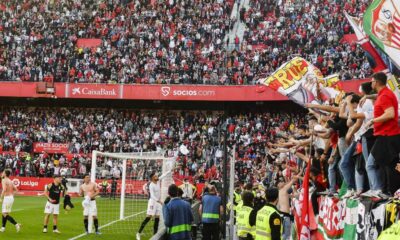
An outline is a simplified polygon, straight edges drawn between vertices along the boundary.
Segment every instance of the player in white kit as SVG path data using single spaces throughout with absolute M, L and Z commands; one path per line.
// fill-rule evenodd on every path
M 89 215 L 92 215 L 96 233 L 98 235 L 102 234 L 99 231 L 98 227 L 97 208 L 95 199 L 99 194 L 99 190 L 96 183 L 90 181 L 90 176 L 87 174 L 85 174 L 84 179 L 84 183 L 81 185 L 80 190 L 80 195 L 85 197 L 83 198 L 85 198 L 82 204 L 84 208 L 84 213 L 83 211 L 84 219 L 84 224 L 86 233 L 88 234 L 88 227 Z
M 5 230 L 6 224 L 8 220 L 11 223 L 16 226 L 16 231 L 19 232 L 20 230 L 21 225 L 14 220 L 14 218 L 9 215 L 11 212 L 12 207 L 14 200 L 14 194 L 17 190 L 10 179 L 9 179 L 11 172 L 9 169 L 5 169 L 2 175 L 2 192 L 0 198 L 0 202 L 2 202 L 2 226 L 0 230 L 0 232 L 4 232 Z
M 140 228 L 136 236 L 136 240 L 140 240 L 141 236 L 140 236 L 144 228 L 149 221 L 154 217 L 154 221 L 153 232 L 155 235 L 157 231 L 159 223 L 161 211 L 162 211 L 161 192 L 159 180 L 158 175 L 154 173 L 153 172 L 150 176 L 151 182 L 149 186 L 149 192 L 150 198 L 148 202 L 147 212 L 147 216 L 142 223 Z

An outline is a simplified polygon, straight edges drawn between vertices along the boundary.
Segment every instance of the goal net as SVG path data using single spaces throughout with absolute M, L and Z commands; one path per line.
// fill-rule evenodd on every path
M 161 202 L 167 197 L 168 186 L 173 183 L 172 172 L 175 163 L 175 159 L 166 157 L 163 152 L 123 153 L 108 153 L 95 151 L 92 153 L 91 180 L 97 183 L 100 193 L 96 200 L 99 223 L 101 231 L 106 234 L 118 234 L 119 236 L 126 235 L 132 238 L 138 231 L 142 222 L 146 217 L 146 213 L 149 196 L 147 190 L 150 174 L 154 172 L 160 176 L 161 196 Z M 141 239 L 150 239 L 153 235 L 153 225 L 154 221 L 150 221 L 143 230 Z M 89 216 L 89 232 L 94 232 L 92 216 Z M 159 226 L 164 226 L 161 220 Z

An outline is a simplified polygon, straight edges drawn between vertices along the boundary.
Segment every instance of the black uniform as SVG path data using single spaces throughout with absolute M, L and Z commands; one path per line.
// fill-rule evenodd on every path
M 64 187 L 61 184 L 59 185 L 58 186 L 53 183 L 47 185 L 47 190 L 49 193 L 49 198 L 53 200 L 55 200 L 56 201 L 51 203 L 53 204 L 59 204 L 61 195 L 64 191 Z
M 110 200 L 112 196 L 114 199 L 115 200 L 117 188 L 117 181 L 113 180 L 111 184 L 111 189 L 110 198 Z

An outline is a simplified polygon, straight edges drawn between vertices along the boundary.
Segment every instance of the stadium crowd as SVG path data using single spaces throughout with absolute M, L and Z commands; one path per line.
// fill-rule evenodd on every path
M 291 1 L 258 0 L 250 2 L 250 8 L 240 10 L 240 20 L 246 24 L 248 28 L 244 34 L 244 41 L 240 55 L 247 60 L 244 69 L 249 68 L 252 73 L 270 74 L 286 61 L 294 56 L 302 56 L 317 66 L 325 76 L 331 74 L 338 73 L 344 81 L 355 78 L 365 78 L 371 75 L 371 69 L 366 56 L 360 46 L 356 44 L 350 44 L 343 40 L 343 35 L 351 33 L 351 28 L 344 15 L 345 11 L 354 16 L 358 16 L 363 13 L 371 1 L 367 0 L 361 1 L 313 1 L 309 0 L 303 1 L 297 0 Z
M 289 199 L 294 198 L 299 194 L 307 163 L 311 160 L 310 181 L 310 192 L 314 214 L 319 214 L 318 195 L 325 195 L 347 199 L 373 198 L 383 200 L 394 197 L 399 197 L 400 169 L 399 159 L 400 129 L 398 119 L 398 104 L 395 96 L 386 86 L 386 74 L 380 73 L 374 75 L 371 82 L 363 83 L 360 87 L 360 94 L 348 93 L 339 102 L 328 105 L 306 104 L 310 114 L 300 113 L 260 113 L 232 114 L 224 117 L 221 112 L 159 111 L 74 108 L 49 108 L 3 107 L 0 112 L 0 136 L 1 144 L 0 171 L 9 167 L 14 175 L 27 176 L 52 176 L 57 173 L 65 176 L 80 177 L 90 171 L 90 152 L 94 150 L 114 152 L 133 152 L 165 150 L 167 156 L 176 156 L 179 167 L 175 170 L 174 178 L 188 178 L 195 183 L 221 181 L 221 164 L 223 156 L 224 134 L 223 129 L 227 130 L 227 144 L 230 149 L 236 144 L 235 178 L 237 195 L 243 190 L 250 190 L 254 193 L 253 208 L 258 210 L 265 205 L 265 188 L 277 187 L 282 190 L 279 194 L 278 206 L 290 215 Z M 34 142 L 69 143 L 68 154 L 32 153 Z M 156 165 L 141 167 L 141 162 L 128 165 L 128 176 L 145 181 L 151 172 L 158 171 L 160 166 Z M 99 157 L 99 175 L 106 178 L 111 177 L 118 178 L 121 174 L 121 166 Z M 339 194 L 339 186 L 345 186 L 346 192 Z M 284 227 L 286 235 L 290 233 L 290 227 Z M 290 216 L 284 221 L 292 221 Z
M 138 1 L 116 0 L 102 2 L 92 1 L 43 1 L 31 0 L 22 2 L 14 0 L 2 1 L 0 13 L 2 17 L 0 21 L 1 63 L 2 69 L 1 78 L 7 80 L 33 81 L 50 80 L 65 82 L 105 83 L 201 83 L 216 82 L 222 70 L 224 61 L 223 38 L 232 25 L 229 18 L 233 1 L 212 0 L 208 1 L 150 1 L 146 0 Z M 79 39 L 101 39 L 101 45 L 92 48 L 78 47 L 77 43 Z
M 125 110 L 121 111 L 104 109 L 40 108 L 17 108 L 3 108 L 0 114 L 1 123 L 0 138 L 0 144 L 2 153 L 0 159 L 0 169 L 9 168 L 13 169 L 13 174 L 23 176 L 45 176 L 50 177 L 54 173 L 73 177 L 80 176 L 90 171 L 91 160 L 89 155 L 93 150 L 115 152 L 133 152 L 165 150 L 169 156 L 177 156 L 181 168 L 176 170 L 176 174 L 182 178 L 189 177 L 201 182 L 221 178 L 219 168 L 222 157 L 222 144 L 223 134 L 221 130 L 228 122 L 228 140 L 240 143 L 237 153 L 238 159 L 244 159 L 238 165 L 238 178 L 250 181 L 248 171 L 252 170 L 252 164 L 262 162 L 266 155 L 264 145 L 272 136 L 285 136 L 296 130 L 299 125 L 304 124 L 304 114 L 274 114 L 266 113 L 231 115 L 223 122 L 221 113 L 211 112 L 154 112 Z M 69 143 L 68 154 L 49 154 L 44 152 L 26 155 L 23 153 L 32 153 L 34 142 Z M 100 165 L 108 166 L 98 170 L 104 176 L 113 175 L 117 169 L 105 160 L 99 158 Z M 137 179 L 146 179 L 151 169 L 147 169 L 147 173 L 133 163 L 129 168 Z M 189 154 L 183 155 L 179 150 L 182 144 L 188 149 Z M 140 169 L 138 175 L 135 169 Z
M 240 10 L 239 19 L 230 18 L 234 1 L 211 0 L 205 1 L 172 0 L 168 1 L 154 0 L 129 1 L 125 0 L 113 0 L 101 2 L 63 0 L 59 1 L 29 0 L 22 2 L 15 0 L 7 0 L 0 3 L 0 81 L 46 81 L 92 83 L 179 84 L 255 84 L 258 76 L 271 73 L 281 64 L 296 55 L 300 55 L 315 63 L 325 74 L 340 73 L 342 79 L 363 78 L 371 74 L 370 67 L 362 50 L 355 44 L 350 45 L 341 41 L 344 34 L 351 33 L 349 24 L 344 20 L 343 11 L 345 10 L 354 15 L 362 14 L 369 1 L 290 1 L 264 0 L 250 1 L 250 8 Z M 248 28 L 241 43 L 239 37 L 232 42 L 224 40 L 236 21 L 244 21 Z M 83 47 L 77 44 L 82 39 L 101 39 L 101 44 L 95 47 Z M 231 51 L 230 45 L 235 45 L 235 49 Z

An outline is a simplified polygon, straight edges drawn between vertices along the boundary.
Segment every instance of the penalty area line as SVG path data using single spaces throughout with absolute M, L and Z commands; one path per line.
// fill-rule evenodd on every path
M 135 216 L 139 215 L 146 212 L 147 211 L 141 211 L 143 212 L 136 213 L 126 217 L 122 219 L 115 220 L 108 223 L 99 227 L 99 229 L 102 229 L 111 225 L 117 222 L 128 219 Z M 87 235 L 86 233 L 83 233 L 79 235 L 69 239 L 70 240 L 75 240 Z

